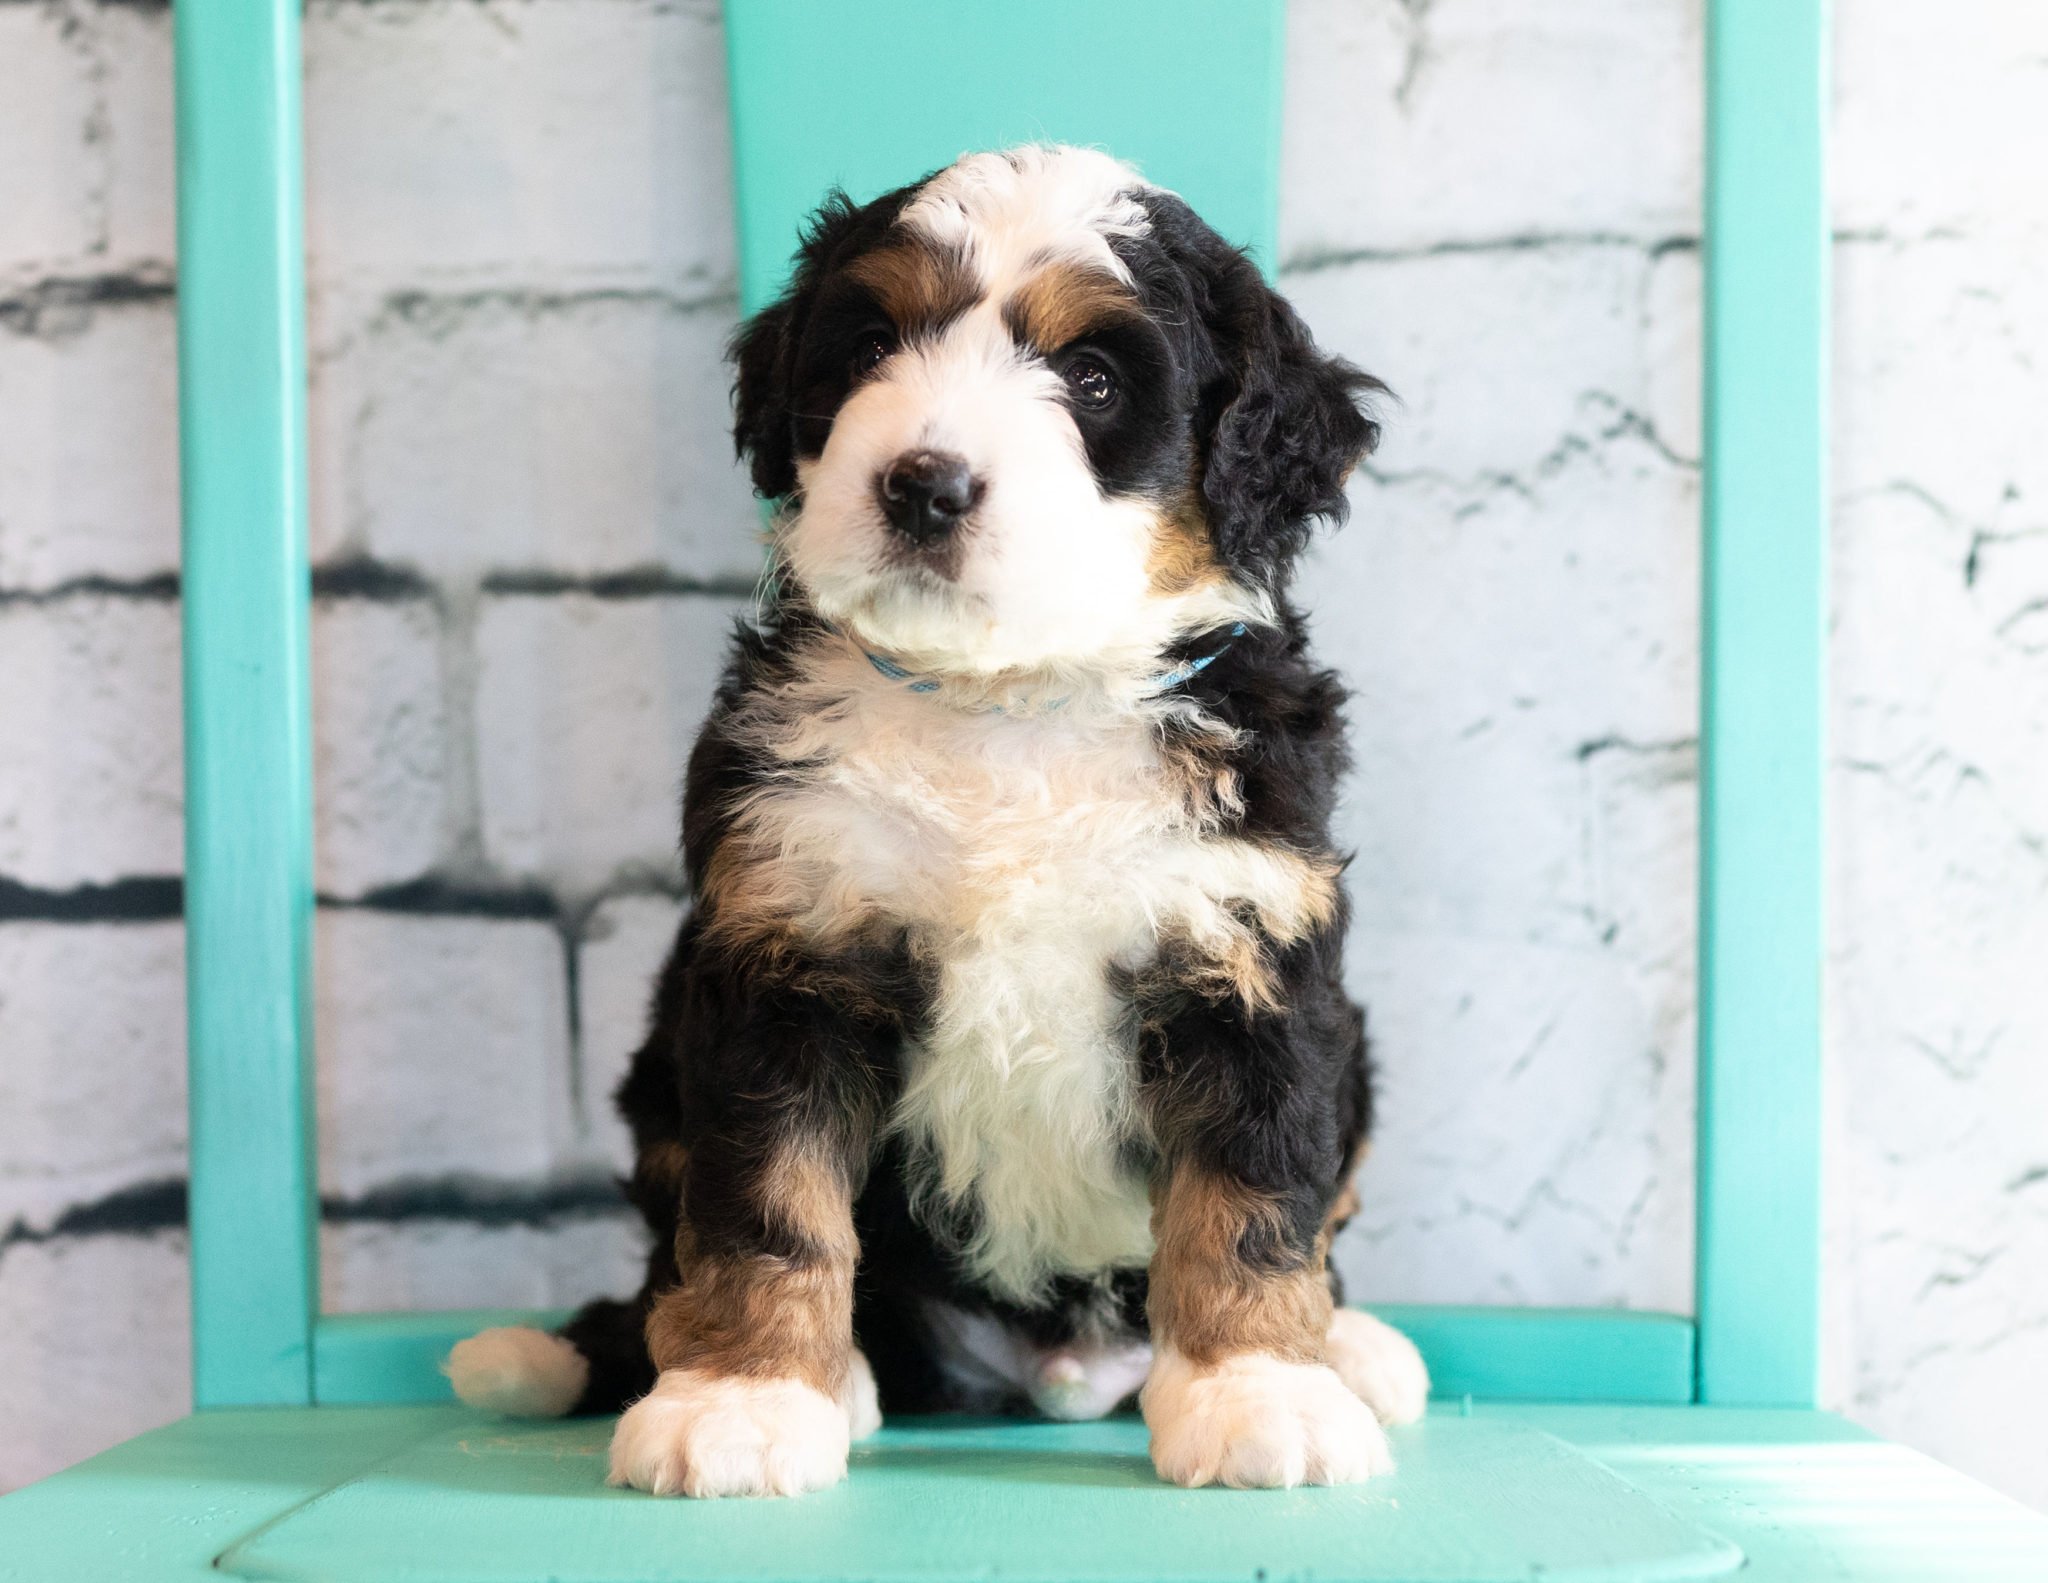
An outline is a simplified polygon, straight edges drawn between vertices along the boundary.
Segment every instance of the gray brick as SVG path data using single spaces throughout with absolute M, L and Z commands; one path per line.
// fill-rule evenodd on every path
M 46 1227 L 69 1203 L 91 1200 L 138 1183 L 179 1176 L 185 1171 L 184 962 L 180 923 L 96 924 L 0 923 L 0 1136 L 0 1234 L 16 1219 Z
M 0 449 L 0 588 L 43 588 L 86 575 L 135 580 L 163 574 L 177 567 L 179 526 L 174 303 L 166 292 L 138 300 L 85 302 L 90 286 L 47 288 L 30 296 L 33 329 L 0 320 L 0 430 L 10 437 Z M 0 11 L 0 30 L 19 12 Z
M 479 1227 L 444 1220 L 388 1225 L 329 1226 L 323 1233 L 323 1301 L 330 1310 L 441 1309 L 465 1307 L 574 1307 L 596 1296 L 627 1296 L 638 1287 L 646 1246 L 638 1221 L 622 1208 L 618 1214 L 569 1218 L 543 1226 Z
M 108 257 L 122 268 L 139 261 L 169 261 L 175 256 L 175 158 L 170 6 L 102 4 L 93 7 L 92 25 L 101 66 L 107 157 L 105 209 Z
M 0 281 L 85 254 L 99 237 L 95 200 L 101 181 L 100 164 L 91 141 L 96 105 L 90 57 L 67 37 L 62 14 L 54 7 L 10 5 L 0 9 L 0 59 L 7 89 L 0 93 L 0 146 L 14 152 L 0 166 Z
M 318 602 L 313 623 L 317 880 L 322 893 L 347 896 L 416 878 L 430 870 L 457 838 L 447 770 L 450 735 L 440 676 L 439 628 L 434 606 L 425 599 L 383 604 L 339 599 Z
M 309 247 L 319 277 L 398 280 L 508 272 L 524 281 L 612 275 L 673 285 L 726 281 L 733 270 L 722 29 L 710 0 L 667 5 L 645 0 L 485 0 L 478 4 L 367 5 L 321 0 L 307 15 L 306 119 Z
M 1290 276 L 1283 283 L 1324 344 L 1352 358 L 1392 386 L 1381 447 L 1369 466 L 1384 476 L 1427 474 L 1467 483 L 1509 478 L 1528 486 L 1575 451 L 1589 447 L 1646 411 L 1651 390 L 1643 308 L 1650 266 L 1647 254 L 1631 247 L 1470 254 L 1363 264 Z
M 1932 497 L 1944 510 L 1993 531 L 2037 530 L 2048 524 L 2041 502 L 2048 498 L 2048 446 L 2041 442 L 2042 369 L 2048 366 L 2048 224 L 2033 239 L 1945 238 L 1912 246 L 1870 241 L 1836 248 L 1835 489 L 1846 495 L 1906 486 Z
M 1413 250 L 1477 240 L 1596 233 L 1647 236 L 1696 233 L 1698 225 L 1701 40 L 1698 7 L 1625 0 L 1537 8 L 1507 0 L 1368 0 L 1295 0 L 1290 9 L 1281 256 L 1288 260 L 1361 250 Z
M 707 709 L 737 606 L 734 601 L 699 597 L 614 599 L 574 596 L 487 598 L 478 623 L 477 752 L 484 854 L 499 871 L 520 876 L 544 876 L 576 895 L 592 895 L 619 877 L 675 877 L 681 782 L 687 755 Z
M 2048 58 L 2048 12 L 2033 5 L 1975 5 L 1967 24 L 1910 0 L 1864 0 L 1835 32 L 1835 92 L 1830 176 L 1837 223 L 1853 230 L 1877 230 L 1905 237 L 1949 230 L 2010 239 L 2030 231 L 2038 242 L 2048 231 L 2037 162 L 2025 152 L 2040 147 L 2043 121 L 2042 61 Z
M 324 1189 L 354 1195 L 396 1179 L 462 1174 L 517 1179 L 546 1176 L 571 1140 L 566 961 L 559 934 L 547 923 L 322 909 L 316 928 L 317 1018 L 321 1180 Z
M 650 292 L 546 291 L 402 297 L 374 308 L 321 370 L 316 392 L 316 447 L 323 451 L 315 541 L 317 554 L 353 549 L 461 582 L 502 567 L 597 573 L 652 567 L 690 578 L 750 580 L 760 568 L 759 517 L 732 453 L 724 343 L 732 325 L 729 303 Z
M 10 767 L 0 779 L 0 873 L 30 884 L 61 888 L 133 874 L 174 874 L 182 868 L 180 687 L 176 609 L 170 602 L 76 596 L 46 604 L 0 604 L 0 744 L 6 744 Z

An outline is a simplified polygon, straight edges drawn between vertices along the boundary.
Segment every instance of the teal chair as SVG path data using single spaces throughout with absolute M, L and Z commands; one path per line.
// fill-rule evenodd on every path
M 1822 179 L 1825 36 L 1819 0 L 1713 0 L 1710 29 L 1698 1313 L 1389 1309 L 1427 1351 L 1441 1396 L 1426 1423 L 1397 1433 L 1398 1474 L 1360 1488 L 1282 1492 L 1180 1491 L 1152 1478 L 1139 1424 L 900 1424 L 858 1449 L 848 1483 L 792 1503 L 662 1501 L 602 1485 L 608 1423 L 499 1424 L 452 1405 L 435 1366 L 452 1341 L 504 1314 L 322 1315 L 318 1307 L 308 1019 L 311 840 L 296 0 L 178 0 L 178 71 L 188 797 L 193 1335 L 196 1413 L 0 1502 L 0 1579 L 47 1583 L 234 1577 L 368 1583 L 534 1579 L 1682 1579 L 2048 1580 L 2048 1523 L 1940 1466 L 1814 1410 L 1817 1339 L 1826 220 Z M 1280 0 L 729 0 L 728 16 L 744 303 L 775 293 L 799 217 L 831 181 L 870 194 L 978 147 L 1037 137 L 1098 143 L 1138 162 L 1273 264 L 1284 25 Z

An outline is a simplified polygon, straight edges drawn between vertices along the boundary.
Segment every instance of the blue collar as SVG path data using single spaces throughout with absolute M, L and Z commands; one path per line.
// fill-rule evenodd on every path
M 1147 693 L 1154 696 L 1176 689 L 1213 663 L 1247 630 L 1245 623 L 1236 621 L 1223 645 L 1210 653 L 1193 658 L 1150 678 L 1146 685 Z M 876 671 L 889 679 L 906 682 L 908 691 L 926 694 L 938 692 L 941 688 L 939 680 L 918 675 L 885 656 L 863 647 L 862 652 Z M 1067 701 L 1063 698 L 1044 706 L 1049 709 L 1058 709 Z M 1001 705 L 990 705 L 991 712 L 1005 712 Z

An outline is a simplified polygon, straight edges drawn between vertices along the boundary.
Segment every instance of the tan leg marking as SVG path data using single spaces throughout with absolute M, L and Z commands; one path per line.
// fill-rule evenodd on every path
M 685 1217 L 677 1241 L 682 1284 L 656 1299 L 646 1324 L 650 1353 L 659 1370 L 695 1369 L 719 1376 L 796 1378 L 829 1396 L 837 1396 L 843 1383 L 851 1344 L 851 1287 L 856 1251 L 849 1187 L 838 1170 L 798 1150 L 791 1150 L 773 1173 L 761 1209 L 770 1226 L 807 1249 L 807 1256 L 794 1260 L 768 1254 L 711 1256 L 697 1251 Z

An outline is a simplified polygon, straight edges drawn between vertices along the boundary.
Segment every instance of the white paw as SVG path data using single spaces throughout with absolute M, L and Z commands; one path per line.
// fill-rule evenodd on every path
M 630 1407 L 620 1419 L 611 1442 L 609 1482 L 663 1495 L 682 1494 L 698 1498 L 740 1495 L 793 1495 L 835 1484 L 846 1475 L 850 1418 L 842 1405 L 801 1381 L 787 1378 L 754 1379 L 714 1376 L 698 1370 L 672 1370 L 661 1373 L 652 1392 Z
M 1035 1407 L 1049 1418 L 1065 1421 L 1085 1421 L 1104 1417 L 1144 1384 L 1152 1361 L 1151 1347 L 1143 1341 L 1093 1345 L 1081 1343 L 1047 1352 L 1041 1357 L 1028 1388 Z
M 877 1431 L 882 1422 L 876 1383 L 870 1364 L 861 1350 L 855 1347 L 851 1353 L 845 1381 L 840 1391 L 840 1403 L 848 1417 L 851 1440 L 863 1440 Z
M 459 1399 L 469 1406 L 516 1417 L 558 1417 L 571 1411 L 588 1381 L 588 1363 L 572 1344 L 558 1335 L 524 1326 L 491 1328 L 457 1343 L 441 1366 Z
M 1425 1413 L 1430 1387 L 1426 1365 L 1414 1344 L 1397 1329 L 1360 1310 L 1340 1308 L 1335 1311 L 1327 1339 L 1327 1361 L 1348 1388 L 1369 1406 L 1382 1424 L 1396 1425 L 1417 1422 Z
M 1236 1487 L 1291 1487 L 1299 1484 L 1353 1484 L 1392 1470 L 1393 1461 L 1383 1430 L 1370 1411 L 1327 1366 L 1288 1363 L 1261 1353 L 1239 1356 L 1202 1368 L 1168 1348 L 1160 1353 L 1140 1401 L 1151 1436 L 1151 1455 L 1160 1477 L 1191 1488 L 1217 1482 Z

